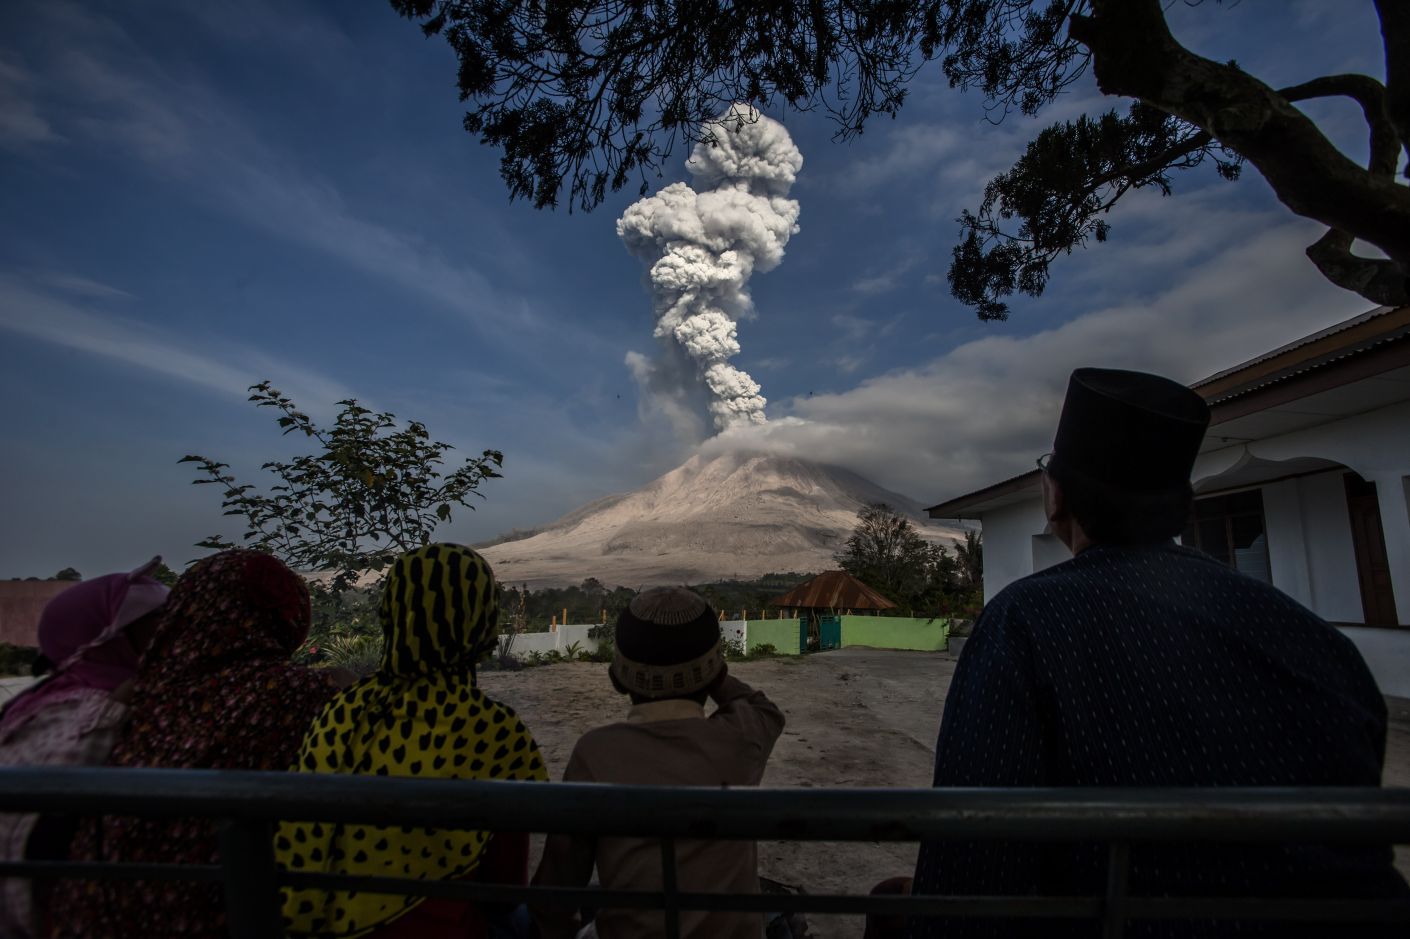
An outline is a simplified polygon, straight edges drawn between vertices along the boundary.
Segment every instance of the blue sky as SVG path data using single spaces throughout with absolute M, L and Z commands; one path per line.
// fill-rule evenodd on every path
M 623 358 L 656 351 L 641 266 L 618 241 L 613 224 L 636 195 L 622 192 L 592 213 L 542 212 L 507 200 L 494 152 L 462 132 L 452 52 L 378 2 L 13 2 L 0 6 L 0 385 L 5 407 L 0 576 L 47 575 L 70 564 L 90 576 L 161 553 L 178 564 L 198 555 L 194 540 L 231 527 L 179 457 L 192 451 L 219 458 L 255 479 L 260 461 L 293 452 L 267 414 L 245 403 L 244 387 L 267 377 L 319 418 L 342 396 L 426 422 L 434 434 L 470 452 L 493 446 L 506 452 L 505 479 L 491 482 L 478 512 L 464 513 L 440 535 L 468 542 L 547 521 L 589 499 L 634 487 L 677 464 L 696 449 L 645 407 Z M 948 296 L 943 280 L 960 213 L 1047 120 L 1079 114 L 1099 97 L 1088 81 L 1036 120 L 985 121 L 980 98 L 950 91 L 936 67 L 923 71 L 898 119 L 876 121 L 859 140 L 838 144 L 824 115 L 779 113 L 806 160 L 793 193 L 802 210 L 783 265 L 751 282 L 758 318 L 740 323 L 738 364 L 764 385 L 771 423 L 753 444 L 842 464 L 921 500 L 940 500 L 1023 469 L 1048 440 L 1068 370 L 1086 364 L 1150 368 L 1190 381 L 1367 308 L 1366 302 L 1322 283 L 1300 252 L 1319 230 L 1285 212 L 1255 172 L 1230 185 L 1201 170 L 1178 180 L 1174 199 L 1142 194 L 1113 213 L 1113 240 L 1058 265 L 1046 297 L 1016 302 L 1010 322 L 985 324 Z M 1170 10 L 1178 36 L 1202 53 L 1238 62 L 1275 85 L 1346 69 L 1382 75 L 1372 4 L 1248 1 Z M 1353 155 L 1365 151 L 1355 108 L 1320 103 L 1309 110 Z M 658 185 L 685 178 L 682 148 Z

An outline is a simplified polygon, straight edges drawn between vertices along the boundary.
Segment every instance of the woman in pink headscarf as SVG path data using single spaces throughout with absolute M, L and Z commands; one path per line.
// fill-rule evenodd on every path
M 82 582 L 51 599 L 42 613 L 37 632 L 42 656 L 55 666 L 41 680 L 13 699 L 0 714 L 0 766 L 35 765 L 103 765 L 108 757 L 126 713 L 126 693 L 169 590 L 150 575 L 161 562 L 158 557 L 131 573 L 107 575 Z M 0 813 L 0 858 L 65 858 L 74 825 L 65 819 Z M 0 882 L 0 935 L 21 937 L 45 934 L 41 924 L 44 884 L 11 877 Z

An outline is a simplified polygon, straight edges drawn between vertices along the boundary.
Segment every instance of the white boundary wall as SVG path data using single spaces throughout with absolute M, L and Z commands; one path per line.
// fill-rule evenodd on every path
M 531 652 L 545 653 L 556 651 L 566 655 L 568 647 L 577 642 L 579 652 L 595 652 L 598 648 L 599 642 L 588 634 L 599 624 L 568 624 L 570 625 L 552 626 L 548 632 L 521 633 L 514 636 L 510 654 L 517 658 L 524 658 Z M 503 648 L 506 636 L 501 634 L 501 648 Z
M 510 654 L 522 659 L 532 652 L 544 654 L 554 650 L 566 655 L 567 649 L 575 642 L 579 644 L 579 651 L 595 652 L 600 644 L 588 634 L 598 624 L 570 624 L 550 627 L 549 632 L 522 633 L 515 636 Z M 747 620 L 727 620 L 720 623 L 722 638 L 738 641 L 747 648 Z M 501 649 L 505 637 L 501 635 Z

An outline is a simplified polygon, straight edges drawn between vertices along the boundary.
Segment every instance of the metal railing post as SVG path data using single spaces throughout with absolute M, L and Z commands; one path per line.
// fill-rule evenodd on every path
M 273 823 L 263 820 L 226 822 L 219 832 L 219 847 L 229 932 L 232 939 L 284 939 L 285 935 L 274 853 Z
M 1123 842 L 1113 842 L 1109 845 L 1107 878 L 1103 909 L 1103 939 L 1122 939 L 1127 921 L 1127 904 L 1129 877 L 1130 845 Z
M 674 839 L 667 838 L 661 840 L 662 866 L 663 905 L 666 929 L 665 933 L 666 939 L 679 939 L 680 929 L 676 854 Z

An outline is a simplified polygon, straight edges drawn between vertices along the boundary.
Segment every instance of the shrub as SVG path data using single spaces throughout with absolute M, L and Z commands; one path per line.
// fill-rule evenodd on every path
M 721 642 L 721 648 L 726 659 L 741 659 L 745 658 L 745 653 L 744 644 L 741 640 L 733 638 L 724 638 Z
M 327 667 L 339 667 L 348 669 L 361 677 L 366 677 L 376 671 L 380 662 L 383 644 L 381 636 L 350 635 L 333 637 L 320 647 L 323 657 L 320 664 Z
M 773 644 L 765 643 L 761 643 L 748 650 L 748 658 L 760 658 L 777 656 L 777 649 Z

